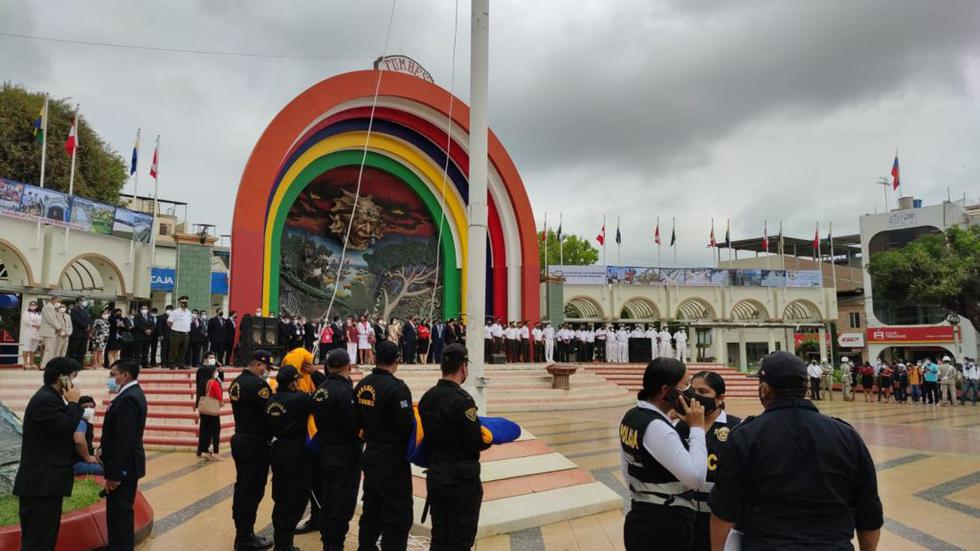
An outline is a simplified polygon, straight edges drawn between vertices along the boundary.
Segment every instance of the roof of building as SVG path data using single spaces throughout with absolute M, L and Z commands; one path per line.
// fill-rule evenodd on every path
M 815 252 L 812 239 L 804 239 L 787 236 L 783 236 L 783 254 L 802 257 L 815 257 Z M 861 241 L 860 234 L 833 236 L 833 247 L 835 254 L 843 254 L 848 248 L 860 248 Z M 730 247 L 725 247 L 719 244 L 724 248 L 757 252 L 764 252 L 763 237 L 759 236 L 751 238 L 732 241 Z M 822 257 L 828 255 L 831 249 L 830 244 L 826 238 L 820 238 L 820 252 Z M 769 252 L 778 253 L 778 235 L 769 235 Z

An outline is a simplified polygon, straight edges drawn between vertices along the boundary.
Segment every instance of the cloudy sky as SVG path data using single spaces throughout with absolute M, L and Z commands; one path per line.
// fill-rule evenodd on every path
M 551 221 L 563 212 L 565 230 L 593 238 L 607 215 L 609 233 L 621 219 L 623 263 L 646 264 L 657 260 L 651 232 L 657 215 L 664 235 L 676 216 L 680 263 L 707 264 L 711 258 L 704 247 L 712 217 L 720 239 L 730 218 L 734 239 L 759 235 L 765 218 L 773 229 L 782 218 L 788 235 L 811 237 L 816 220 L 834 222 L 836 234 L 857 230 L 859 215 L 884 208 L 883 188 L 874 182 L 888 173 L 897 147 L 906 192 L 931 202 L 966 194 L 974 203 L 980 195 L 980 5 L 974 1 L 724 1 L 690 0 L 541 1 L 493 0 L 491 12 L 490 121 L 522 172 L 540 226 L 546 211 Z M 383 51 L 390 3 L 374 0 L 357 2 L 228 0 L 148 2 L 0 0 L 0 32 L 59 39 L 181 49 L 292 55 L 293 59 L 170 53 L 0 37 L 0 78 L 78 101 L 89 122 L 127 158 L 136 127 L 163 136 L 161 197 L 190 202 L 189 221 L 216 223 L 221 233 L 229 233 L 235 194 L 244 163 L 263 128 L 291 98 L 318 81 L 344 71 L 365 68 Z M 469 2 L 459 3 L 459 43 L 453 63 L 454 0 L 400 0 L 395 7 L 389 51 L 416 57 L 443 87 L 450 88 L 455 65 L 455 93 L 468 98 Z

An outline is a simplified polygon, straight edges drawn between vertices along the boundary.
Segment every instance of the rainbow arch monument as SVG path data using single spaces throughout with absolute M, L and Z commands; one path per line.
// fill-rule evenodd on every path
M 331 315 L 359 315 L 457 317 L 465 310 L 467 236 L 469 107 L 439 86 L 404 73 L 383 71 L 373 118 L 371 114 L 379 71 L 367 70 L 340 74 L 317 83 L 292 100 L 273 118 L 253 149 L 241 177 L 233 218 L 231 309 L 249 313 L 261 308 L 265 313 L 287 311 L 316 319 L 325 315 L 331 298 L 336 294 Z M 534 217 L 521 177 L 502 144 L 490 131 L 488 198 L 489 209 L 486 314 L 506 320 L 538 320 L 540 315 L 539 265 Z M 352 207 L 362 161 L 364 165 L 356 208 Z M 342 267 L 340 260 L 345 237 L 348 244 Z

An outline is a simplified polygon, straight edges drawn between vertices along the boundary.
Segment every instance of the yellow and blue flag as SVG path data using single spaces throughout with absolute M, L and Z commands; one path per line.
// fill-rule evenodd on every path
M 37 117 L 33 123 L 33 132 L 35 139 L 38 143 L 43 143 L 47 125 L 47 99 L 42 106 Z
M 138 157 L 140 142 L 140 129 L 138 129 L 136 139 L 133 147 L 131 159 L 130 176 L 131 176 L 135 173 L 137 169 Z

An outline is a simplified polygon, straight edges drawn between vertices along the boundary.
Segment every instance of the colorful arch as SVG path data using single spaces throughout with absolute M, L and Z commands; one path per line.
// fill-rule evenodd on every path
M 368 140 L 366 165 L 383 170 L 405 182 L 421 199 L 436 222 L 445 215 L 442 252 L 444 312 L 451 316 L 464 309 L 467 238 L 466 207 L 469 197 L 467 141 L 469 107 L 453 97 L 452 125 L 447 125 L 451 94 L 437 86 L 405 74 L 384 72 L 369 141 L 366 134 L 372 110 L 364 104 L 372 98 L 379 74 L 374 71 L 360 71 L 329 78 L 308 89 L 284 107 L 264 131 L 245 166 L 236 202 L 233 229 L 231 308 L 242 311 L 268 310 L 278 301 L 279 240 L 286 217 L 295 198 L 315 177 L 334 166 L 359 165 Z M 538 260 L 536 228 L 528 199 L 516 167 L 492 131 L 489 146 L 490 176 L 489 182 L 488 313 L 506 319 L 539 319 Z M 448 167 L 445 185 L 442 177 L 443 165 Z

